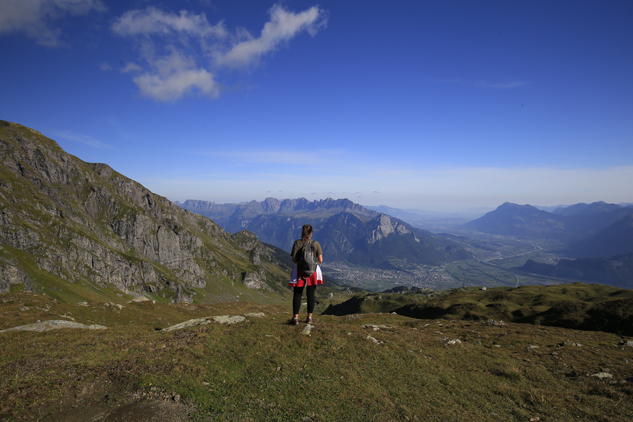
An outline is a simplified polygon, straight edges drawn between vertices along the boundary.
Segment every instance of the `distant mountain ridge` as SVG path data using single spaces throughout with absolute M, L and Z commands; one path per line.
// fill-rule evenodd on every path
M 188 200 L 179 205 L 188 210 L 200 213 L 214 220 L 229 232 L 245 229 L 256 234 L 260 240 L 289 251 L 294 241 L 299 237 L 303 224 L 310 223 L 314 229 L 314 239 L 320 242 L 328 261 L 342 261 L 357 265 L 382 268 L 399 268 L 407 263 L 435 265 L 453 260 L 470 258 L 470 254 L 453 241 L 413 227 L 398 219 L 366 208 L 347 199 L 328 199 L 309 202 L 306 198 L 278 200 L 272 197 L 260 202 L 256 201 L 240 204 L 218 204 L 206 201 Z
M 558 241 L 565 245 L 564 252 L 573 257 L 608 257 L 618 254 L 633 253 L 633 207 L 597 202 L 590 204 L 578 204 L 563 208 L 559 208 L 552 213 L 544 211 L 528 205 L 505 203 L 480 218 L 464 224 L 462 228 L 493 234 L 529 239 L 545 239 Z
M 589 215 L 597 214 L 605 212 L 611 212 L 623 208 L 621 205 L 615 204 L 609 204 L 601 201 L 588 204 L 584 203 L 580 203 L 562 208 L 557 208 L 551 213 L 566 216 Z
M 107 165 L 87 163 L 67 153 L 55 142 L 36 131 L 14 123 L 0 121 L 0 274 L 0 293 L 23 289 L 45 293 L 62 301 L 101 300 L 119 301 L 131 294 L 145 294 L 159 300 L 182 301 L 224 301 L 251 297 L 255 300 L 282 298 L 290 260 L 276 248 L 264 245 L 250 232 L 230 234 L 205 217 L 186 211 L 115 171 Z

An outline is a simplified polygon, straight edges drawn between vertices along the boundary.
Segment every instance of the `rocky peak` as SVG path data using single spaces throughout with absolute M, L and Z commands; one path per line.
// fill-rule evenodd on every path
M 370 223 L 374 227 L 368 236 L 368 243 L 372 244 L 394 233 L 398 235 L 403 235 L 412 233 L 406 226 L 385 214 L 381 214 Z
M 241 281 L 243 272 L 255 266 L 260 283 L 274 283 L 275 265 L 266 267 L 273 253 L 250 233 L 234 238 L 209 219 L 182 209 L 163 197 L 154 194 L 138 183 L 123 176 L 107 165 L 86 163 L 64 152 L 56 143 L 37 132 L 16 124 L 0 121 L 0 212 L 0 274 L 7 276 L 0 285 L 0 292 L 10 291 L 16 283 L 29 290 L 56 292 L 49 286 L 72 282 L 74 295 L 93 294 L 95 290 L 143 293 L 149 292 L 173 301 L 189 301 L 212 284 L 217 286 L 212 291 L 226 291 L 226 279 L 233 285 Z M 225 300 L 236 297 L 228 293 Z

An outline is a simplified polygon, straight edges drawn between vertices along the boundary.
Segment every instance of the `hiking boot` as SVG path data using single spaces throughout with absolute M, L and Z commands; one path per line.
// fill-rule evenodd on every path
M 309 324 L 311 324 L 313 322 L 312 317 L 307 317 L 306 323 Z
M 297 318 L 293 317 L 290 321 L 290 325 L 299 325 L 299 322 Z

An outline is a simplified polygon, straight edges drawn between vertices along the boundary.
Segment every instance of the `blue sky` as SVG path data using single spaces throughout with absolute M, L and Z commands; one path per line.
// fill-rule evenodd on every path
M 279 198 L 349 198 L 356 203 L 428 210 L 459 210 L 478 207 L 493 208 L 507 201 L 540 206 L 598 201 L 633 203 L 633 1 L 350 1 L 128 0 L 0 0 L 0 119 L 27 125 L 57 141 L 66 151 L 88 162 L 102 162 L 171 200 L 201 199 L 220 203 Z

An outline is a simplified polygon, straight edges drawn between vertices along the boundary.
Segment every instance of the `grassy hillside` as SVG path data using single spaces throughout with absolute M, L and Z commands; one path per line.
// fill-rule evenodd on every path
M 0 419 L 10 421 L 141 420 L 141 416 L 166 420 L 219 421 L 299 420 L 304 421 L 498 420 L 581 421 L 629 421 L 633 416 L 633 348 L 619 343 L 633 339 L 602 332 L 579 331 L 525 324 L 494 326 L 472 321 L 420 320 L 389 314 L 370 314 L 318 317 L 310 335 L 301 334 L 306 326 L 286 326 L 289 308 L 240 302 L 209 305 L 152 303 L 131 303 L 118 306 L 106 303 L 64 304 L 34 293 L 0 294 L 0 329 L 41 320 L 72 318 L 84 324 L 101 323 L 110 327 L 105 330 L 64 329 L 46 332 L 0 332 L 3 345 L 0 355 Z M 234 325 L 212 324 L 168 332 L 154 330 L 193 318 L 215 315 L 243 315 L 249 313 L 264 313 Z
M 342 316 L 359 313 L 381 312 L 386 313 L 396 312 L 397 314 L 420 319 L 434 319 L 438 318 L 455 320 L 484 321 L 489 319 L 587 330 L 597 330 L 633 336 L 633 291 L 595 284 L 574 283 L 569 284 L 546 286 L 523 286 L 516 288 L 507 288 L 503 287 L 484 290 L 480 288 L 463 288 L 446 291 L 423 291 L 414 294 L 374 293 L 358 293 L 350 297 L 326 302 L 324 314 Z

